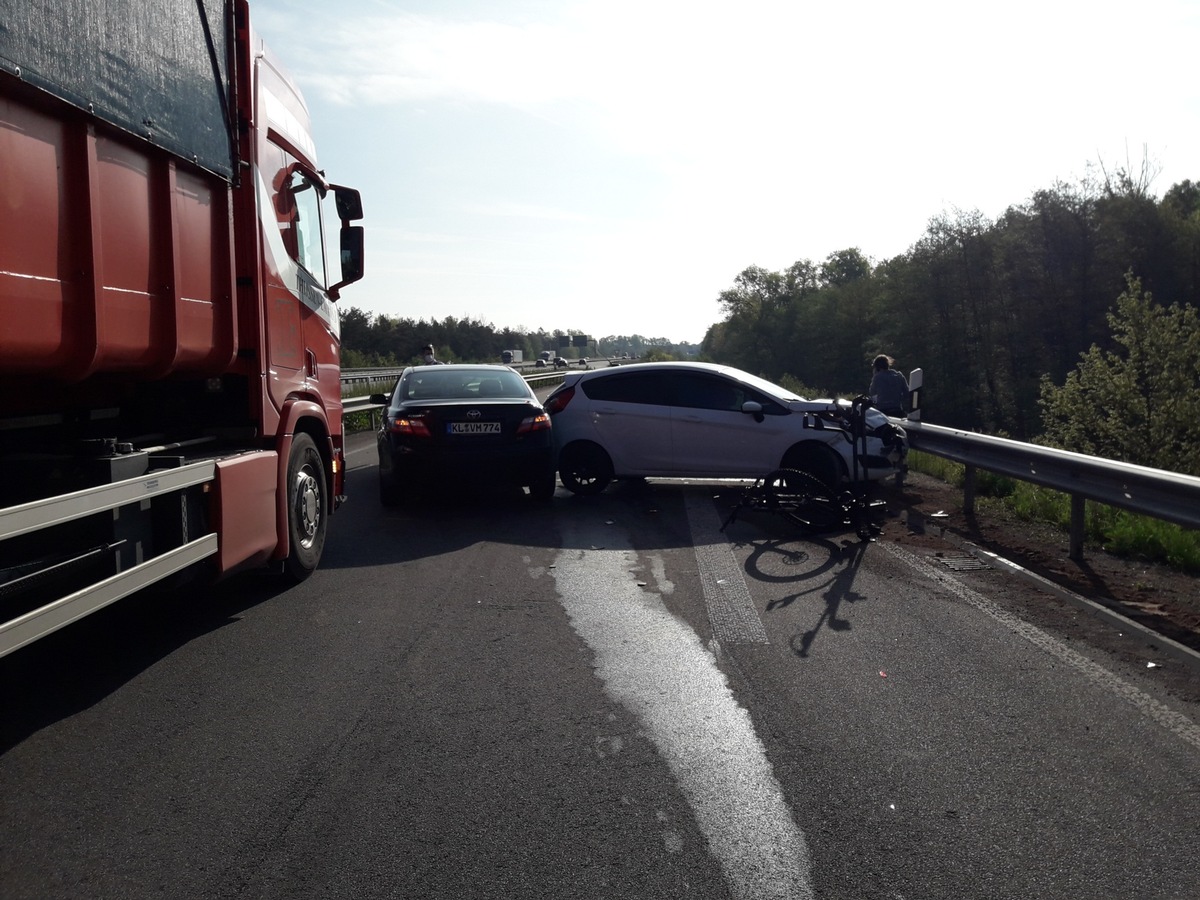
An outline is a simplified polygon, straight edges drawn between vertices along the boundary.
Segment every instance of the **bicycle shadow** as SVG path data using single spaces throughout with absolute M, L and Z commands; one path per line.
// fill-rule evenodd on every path
M 846 538 L 836 543 L 834 539 L 811 536 L 804 540 L 804 544 L 824 550 L 824 559 L 814 566 L 804 566 L 814 558 L 807 550 L 789 548 L 796 541 L 770 540 L 757 544 L 744 565 L 748 576 L 764 582 L 785 583 L 821 579 L 818 583 L 770 601 L 765 608 L 767 612 L 788 608 L 799 601 L 818 595 L 822 601 L 821 612 L 811 628 L 792 637 L 789 643 L 793 652 L 801 658 L 807 658 L 821 631 L 844 632 L 852 629 L 852 623 L 841 615 L 842 606 L 866 600 L 866 596 L 853 587 L 867 548 L 871 542 Z M 805 570 L 797 574 L 781 575 L 771 571 L 762 564 L 768 553 L 778 556 L 783 565 Z

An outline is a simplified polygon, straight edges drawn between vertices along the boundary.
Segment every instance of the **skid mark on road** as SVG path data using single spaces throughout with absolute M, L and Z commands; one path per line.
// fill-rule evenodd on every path
M 1200 727 L 1183 715 L 1172 710 L 1115 674 L 1070 648 L 1040 629 L 1001 608 L 966 585 L 947 575 L 922 558 L 892 543 L 883 543 L 879 545 L 914 569 L 942 586 L 972 606 L 1008 627 L 1036 646 L 1074 668 L 1090 680 L 1128 701 L 1144 714 L 1194 747 L 1200 750 Z
M 720 529 L 721 521 L 714 503 L 704 491 L 688 490 L 685 495 L 685 504 L 706 607 L 715 638 L 721 645 L 769 643 L 765 629 L 754 605 L 741 567 L 734 556 L 728 540 Z
M 553 572 L 557 592 L 574 630 L 595 654 L 596 672 L 611 697 L 634 713 L 668 765 L 737 900 L 802 900 L 813 897 L 807 843 L 792 815 L 748 713 L 736 702 L 722 673 L 694 630 L 667 610 L 660 594 L 637 582 L 644 564 L 615 529 L 579 518 L 563 524 L 564 550 L 558 554 Z

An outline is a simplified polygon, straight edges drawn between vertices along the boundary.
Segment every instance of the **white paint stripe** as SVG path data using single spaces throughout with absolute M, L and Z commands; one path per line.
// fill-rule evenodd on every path
M 1001 608 L 969 587 L 934 567 L 931 563 L 894 544 L 882 543 L 882 547 L 896 557 L 974 607 L 1019 634 L 1031 643 L 1077 670 L 1090 680 L 1129 702 L 1142 713 L 1195 748 L 1200 749 L 1200 727 L 1185 716 L 1172 710 L 1115 674 L 1071 649 L 1043 631 Z
M 697 634 L 667 610 L 659 594 L 637 585 L 636 573 L 641 567 L 636 553 L 627 547 L 612 549 L 615 536 L 611 527 L 592 541 L 586 524 L 576 521 L 564 525 L 564 541 L 568 547 L 607 545 L 604 549 L 560 551 L 553 571 L 557 592 L 574 629 L 595 653 L 596 670 L 610 696 L 634 713 L 670 768 L 722 870 L 736 900 L 805 900 L 813 897 L 807 842 L 792 816 L 748 713 L 737 704 L 712 654 L 703 647 Z
M 749 591 L 742 569 L 734 556 L 728 540 L 720 530 L 721 522 L 714 503 L 702 491 L 686 490 L 685 504 L 705 602 L 714 636 L 721 645 L 770 643 Z

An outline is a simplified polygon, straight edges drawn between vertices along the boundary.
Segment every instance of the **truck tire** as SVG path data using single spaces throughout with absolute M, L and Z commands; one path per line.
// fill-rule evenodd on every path
M 287 500 L 290 547 L 284 563 L 284 573 L 291 581 L 299 582 L 311 575 L 318 565 L 326 538 L 329 509 L 323 461 L 312 438 L 303 432 L 294 436 L 289 456 L 287 475 Z

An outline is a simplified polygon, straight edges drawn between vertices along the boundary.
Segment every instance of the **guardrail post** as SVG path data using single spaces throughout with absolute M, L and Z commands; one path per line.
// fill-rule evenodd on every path
M 1069 558 L 1077 562 L 1082 562 L 1086 527 L 1085 519 L 1086 501 L 1084 496 L 1076 493 L 1071 493 L 1071 513 L 1069 543 Z
M 967 463 L 964 467 L 964 483 L 963 487 L 964 495 L 963 508 L 964 514 L 969 516 L 974 514 L 974 510 L 976 487 L 976 467 Z

